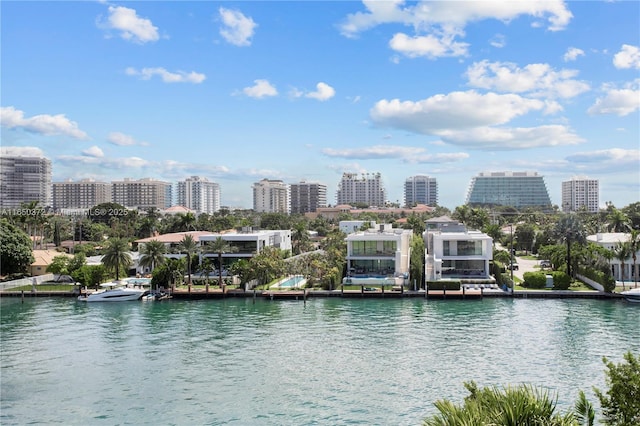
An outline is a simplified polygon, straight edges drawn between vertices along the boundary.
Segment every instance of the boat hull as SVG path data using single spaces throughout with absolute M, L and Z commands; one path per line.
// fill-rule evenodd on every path
M 624 291 L 620 293 L 628 302 L 636 303 L 640 303 L 640 289 L 634 289 L 630 290 Z
M 144 290 L 132 289 L 118 289 L 116 290 L 112 290 L 101 292 L 91 294 L 87 296 L 79 296 L 78 300 L 82 301 L 91 302 L 109 302 L 132 301 L 138 300 L 142 297 L 145 292 Z

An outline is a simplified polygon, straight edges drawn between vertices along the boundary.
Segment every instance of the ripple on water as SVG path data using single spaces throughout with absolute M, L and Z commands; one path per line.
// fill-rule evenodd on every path
M 640 350 L 640 329 L 628 325 L 640 323 L 640 309 L 622 303 L 584 300 L 518 300 L 442 301 L 417 299 L 375 300 L 310 299 L 306 303 L 235 299 L 217 301 L 103 304 L 81 304 L 71 300 L 43 299 L 14 303 L 3 299 L 0 313 L 2 320 L 1 382 L 2 400 L 0 424 L 50 423 L 55 424 L 225 424 L 250 425 L 375 424 L 416 425 L 434 409 L 432 403 L 441 397 L 459 401 L 467 394 L 462 383 L 472 379 L 483 385 L 529 382 L 547 386 L 558 392 L 560 407 L 571 405 L 578 390 L 604 383 L 602 355 L 618 361 L 625 350 Z M 37 411 L 29 409 L 33 395 L 39 395 Z

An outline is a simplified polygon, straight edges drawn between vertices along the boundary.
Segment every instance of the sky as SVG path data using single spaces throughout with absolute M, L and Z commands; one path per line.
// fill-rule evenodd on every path
M 398 1 L 210 1 L 46 2 L 2 0 L 1 15 L 1 148 L 4 153 L 44 155 L 52 160 L 53 182 L 91 178 L 103 181 L 152 178 L 173 182 L 197 175 L 220 184 L 222 206 L 252 208 L 252 184 L 266 178 L 295 183 L 302 181 L 326 183 L 328 204 L 334 204 L 342 173 L 380 173 L 390 202 L 404 203 L 403 186 L 408 176 L 427 175 L 438 179 L 438 204 L 452 209 L 465 203 L 471 179 L 483 171 L 533 171 L 543 176 L 553 204 L 561 205 L 561 183 L 578 175 L 600 180 L 600 205 L 610 202 L 620 208 L 640 200 L 640 2 L 634 1 Z

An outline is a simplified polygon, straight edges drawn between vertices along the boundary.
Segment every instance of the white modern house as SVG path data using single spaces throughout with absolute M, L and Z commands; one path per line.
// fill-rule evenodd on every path
M 250 227 L 245 227 L 240 231 L 215 234 L 202 235 L 199 239 L 202 246 L 201 259 L 210 258 L 217 263 L 218 254 L 210 252 L 208 252 L 207 246 L 212 244 L 216 239 L 221 238 L 235 249 L 231 252 L 222 254 L 222 258 L 223 268 L 240 259 L 248 259 L 258 254 L 267 247 L 272 247 L 291 252 L 292 248 L 291 230 L 256 230 Z
M 622 263 L 619 258 L 614 257 L 609 260 L 611 267 L 611 271 L 613 276 L 616 281 L 620 281 L 631 282 L 640 281 L 640 249 L 636 254 L 636 263 L 634 271 L 633 255 L 631 254 L 624 262 L 624 270 L 622 267 Z M 597 234 L 587 236 L 587 240 L 607 249 L 615 252 L 616 245 L 630 241 L 631 235 L 630 233 L 599 233 Z
M 423 235 L 425 242 L 425 281 L 452 280 L 458 280 L 462 282 L 496 282 L 490 273 L 490 263 L 493 257 L 493 239 L 482 232 L 468 229 L 462 224 L 446 216 L 426 220 L 426 229 Z
M 346 238 L 347 248 L 347 275 L 343 280 L 343 284 L 350 285 L 391 286 L 408 285 L 410 280 L 409 276 L 410 260 L 410 245 L 413 231 L 405 229 L 393 229 L 390 224 L 380 224 L 365 231 L 360 231 L 349 234 Z
M 199 262 L 202 263 L 203 259 L 210 258 L 217 264 L 219 254 L 208 251 L 211 244 L 220 237 L 233 248 L 232 252 L 222 254 L 223 269 L 238 259 L 249 259 L 262 251 L 266 247 L 276 247 L 282 250 L 292 251 L 291 230 L 255 230 L 251 228 L 244 228 L 240 231 L 219 233 L 212 233 L 208 231 L 192 231 L 164 234 L 143 239 L 137 240 L 139 253 L 143 250 L 144 244 L 156 239 L 166 245 L 166 258 L 180 258 L 186 255 L 179 250 L 180 243 L 186 235 L 191 235 L 200 248 L 199 253 Z M 138 273 L 146 274 L 151 271 L 138 269 Z
M 346 221 L 339 221 L 339 229 L 347 235 L 361 230 L 364 225 L 367 224 L 372 228 L 378 227 L 375 221 L 352 220 Z

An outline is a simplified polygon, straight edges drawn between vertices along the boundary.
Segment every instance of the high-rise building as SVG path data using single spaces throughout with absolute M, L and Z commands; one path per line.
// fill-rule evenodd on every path
M 96 181 L 92 179 L 85 179 L 78 181 L 69 180 L 62 182 L 53 182 L 53 207 L 56 210 L 73 209 L 89 209 L 99 204 L 112 201 L 111 191 L 112 187 L 111 183 Z
M 186 207 L 198 213 L 203 213 L 212 214 L 220 210 L 220 188 L 219 184 L 202 177 L 193 176 L 177 183 L 177 205 Z
M 112 196 L 113 202 L 120 204 L 128 208 L 141 208 L 141 209 L 153 207 L 163 210 L 171 206 L 172 196 L 172 188 L 170 183 L 149 178 L 134 180 L 126 177 L 123 181 L 112 181 Z
M 405 205 L 409 207 L 418 204 L 423 204 L 431 206 L 437 206 L 438 191 L 437 182 L 435 178 L 424 175 L 416 175 L 406 179 L 404 187 Z
M 318 183 L 302 181 L 299 183 L 290 185 L 291 209 L 291 213 L 298 214 L 302 214 L 310 212 L 316 212 L 318 208 L 326 207 L 326 192 L 327 190 L 326 185 Z
M 19 208 L 22 204 L 37 201 L 39 207 L 50 207 L 52 203 L 52 169 L 50 160 L 42 156 L 13 155 L 8 151 L 3 150 L 0 156 L 0 208 Z
M 253 208 L 255 212 L 278 213 L 290 213 L 289 192 L 289 186 L 281 180 L 274 180 L 264 179 L 253 185 Z
M 585 209 L 589 212 L 599 212 L 599 181 L 595 179 L 590 179 L 586 177 L 573 177 L 571 180 L 562 182 L 562 210 L 565 212 L 577 211 Z
M 515 208 L 534 207 L 540 207 L 551 208 L 551 201 L 543 177 L 536 172 L 484 172 L 473 178 L 467 196 L 466 203 L 471 205 L 486 206 L 496 205 L 503 206 L 510 206 Z
M 380 173 L 364 173 L 360 175 L 356 173 L 343 173 L 342 179 L 338 186 L 337 195 L 337 204 L 353 204 L 358 203 L 365 204 L 369 206 L 376 206 L 380 207 L 386 205 L 386 192 L 383 185 Z

